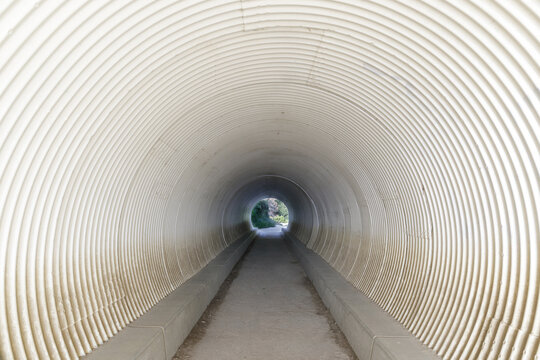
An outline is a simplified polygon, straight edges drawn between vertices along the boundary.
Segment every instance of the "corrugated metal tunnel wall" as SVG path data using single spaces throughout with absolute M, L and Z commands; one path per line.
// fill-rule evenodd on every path
M 291 230 L 355 285 L 445 359 L 538 358 L 540 327 L 539 291 L 540 117 L 540 3 L 536 0 L 478 1 L 238 0 L 134 0 L 22 1 L 0 1 L 0 346 L 2 359 L 75 358 L 97 347 L 190 277 L 235 239 L 250 230 L 249 209 L 259 197 L 280 196 L 292 210 Z

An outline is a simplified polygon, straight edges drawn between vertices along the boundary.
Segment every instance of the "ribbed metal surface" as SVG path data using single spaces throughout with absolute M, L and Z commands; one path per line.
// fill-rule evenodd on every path
M 249 206 L 264 195 L 280 196 L 289 203 L 294 217 L 290 229 L 358 287 L 445 359 L 538 358 L 540 328 L 539 291 L 540 117 L 540 3 L 536 1 L 375 1 L 285 0 L 135 1 L 131 0 L 25 1 L 0 1 L 0 265 L 0 346 L 2 359 L 76 358 L 101 344 L 200 269 L 234 239 L 249 230 Z

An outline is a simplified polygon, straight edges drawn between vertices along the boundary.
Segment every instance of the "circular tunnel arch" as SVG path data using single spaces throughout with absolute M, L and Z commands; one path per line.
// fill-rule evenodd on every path
M 245 211 L 260 194 L 277 194 L 290 200 L 296 216 L 289 230 L 443 358 L 532 357 L 539 354 L 540 319 L 539 300 L 540 84 L 539 6 L 533 1 L 499 3 L 467 0 L 433 4 L 420 1 L 264 1 L 258 0 L 160 1 L 96 0 L 86 1 L 3 2 L 0 6 L 0 213 L 0 263 L 5 275 L 0 278 L 0 349 L 2 358 L 75 358 L 93 350 L 193 275 L 229 244 L 250 230 Z

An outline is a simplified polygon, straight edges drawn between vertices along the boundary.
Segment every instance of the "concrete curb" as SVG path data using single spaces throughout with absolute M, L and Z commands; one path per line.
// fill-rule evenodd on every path
M 307 248 L 291 234 L 284 232 L 287 245 L 297 257 L 320 296 L 349 342 L 354 351 L 360 360 L 409 360 L 440 359 L 435 353 L 424 345 L 398 322 L 352 285 L 317 254 Z
M 223 282 L 249 246 L 257 232 L 254 231 L 236 241 L 224 250 L 195 275 L 155 305 L 147 312 L 139 318 L 131 323 L 108 341 L 83 358 L 90 360 L 107 359 L 124 360 L 133 359 L 142 360 L 171 359 L 214 297 Z

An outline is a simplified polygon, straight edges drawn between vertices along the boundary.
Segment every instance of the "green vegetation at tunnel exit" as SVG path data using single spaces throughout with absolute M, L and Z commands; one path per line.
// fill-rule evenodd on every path
M 281 201 L 277 199 L 273 198 L 268 198 L 259 201 L 252 210 L 251 217 L 251 221 L 254 227 L 260 228 L 265 228 L 272 227 L 279 223 L 282 224 L 287 224 L 289 219 L 288 210 L 285 204 Z

